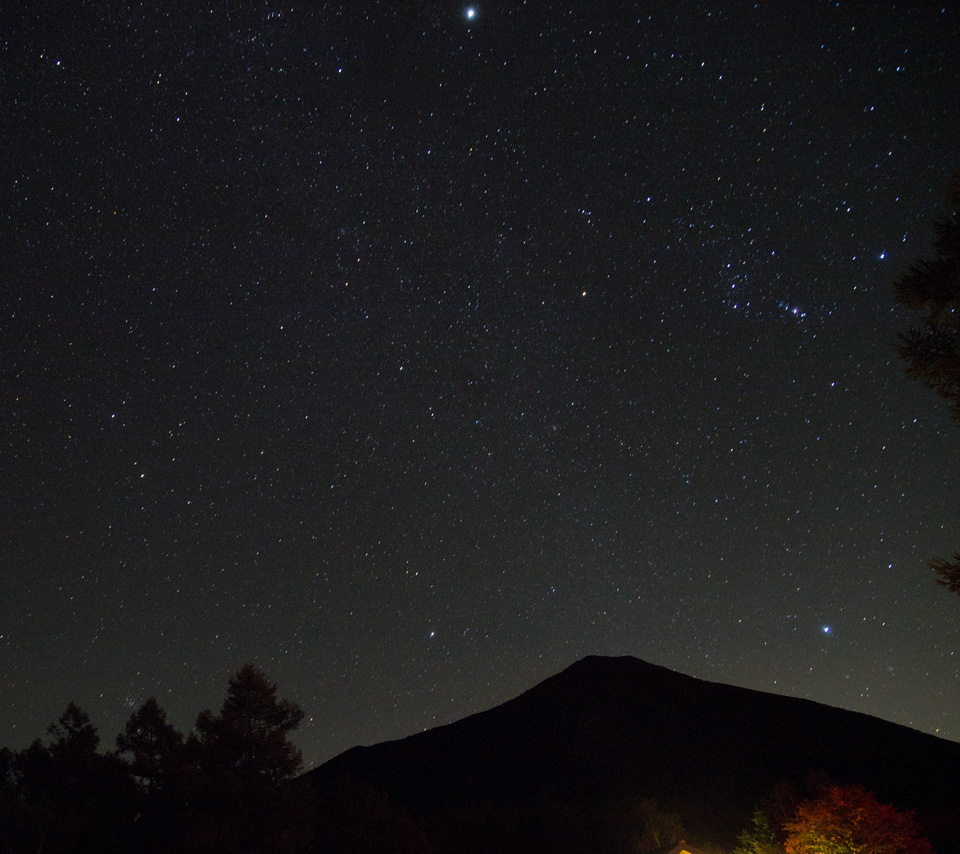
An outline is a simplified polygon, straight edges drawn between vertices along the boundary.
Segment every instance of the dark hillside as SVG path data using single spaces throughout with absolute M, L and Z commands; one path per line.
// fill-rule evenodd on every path
M 615 846 L 595 824 L 609 825 L 641 797 L 655 797 L 664 808 L 680 814 L 690 840 L 711 848 L 731 846 L 754 806 L 784 779 L 802 790 L 809 772 L 824 772 L 837 783 L 861 783 L 887 802 L 917 811 L 940 854 L 960 851 L 960 745 L 864 715 L 801 700 L 697 680 L 636 659 L 591 657 L 583 660 L 505 704 L 444 727 L 397 741 L 348 751 L 308 775 L 322 789 L 347 776 L 380 790 L 443 850 L 582 850 L 582 846 Z

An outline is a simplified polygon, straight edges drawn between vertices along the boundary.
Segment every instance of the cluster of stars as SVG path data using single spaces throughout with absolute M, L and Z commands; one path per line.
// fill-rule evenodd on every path
M 499 703 L 586 654 L 631 654 L 701 677 L 810 696 L 960 737 L 944 710 L 958 708 L 955 609 L 923 576 L 922 561 L 956 543 L 955 431 L 944 412 L 901 377 L 889 348 L 902 319 L 891 313 L 893 272 L 923 250 L 936 192 L 956 157 L 957 14 L 928 10 L 900 16 L 894 41 L 887 11 L 795 7 L 787 17 L 759 7 L 710 13 L 688 2 L 647 9 L 613 1 L 555 10 L 519 1 L 492 8 L 213 8 L 170 17 L 161 8 L 13 22 L 5 36 L 9 180 L 3 184 L 8 281 L 2 300 L 5 537 L 0 538 L 0 686 L 0 745 L 23 746 L 75 699 L 105 731 L 118 731 L 133 702 L 155 693 L 180 727 L 221 696 L 225 676 L 253 659 L 309 712 L 302 744 L 311 763 L 354 744 L 396 737 Z

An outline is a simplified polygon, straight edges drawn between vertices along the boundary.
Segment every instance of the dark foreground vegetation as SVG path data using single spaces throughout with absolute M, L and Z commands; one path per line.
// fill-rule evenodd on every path
M 954 173 L 947 187 L 947 213 L 935 222 L 932 256 L 918 259 L 897 278 L 894 287 L 898 302 L 915 314 L 917 325 L 898 336 L 896 348 L 907 375 L 927 386 L 948 402 L 953 417 L 960 423 L 960 171 Z M 938 576 L 937 583 L 960 595 L 960 549 L 949 559 L 939 557 L 931 560 L 930 565 Z
M 311 805 L 302 788 L 289 783 L 301 768 L 301 755 L 287 737 L 304 716 L 296 705 L 276 697 L 277 688 L 257 668 L 247 664 L 230 679 L 227 699 L 216 717 L 208 710 L 199 714 L 194 731 L 186 739 L 168 723 L 164 711 L 152 697 L 133 713 L 116 740 L 116 750 L 99 752 L 100 735 L 86 714 L 72 702 L 58 720 L 47 728 L 48 742 L 38 740 L 21 752 L 0 751 L 0 852 L 184 852 L 301 851 L 309 849 Z
M 0 854 L 80 852 L 298 852 L 324 854 L 464 854 L 656 852 L 684 838 L 709 854 L 734 850 L 736 854 L 931 854 L 960 853 L 960 746 L 881 721 L 804 701 L 699 681 L 632 659 L 589 658 L 496 709 L 403 740 L 350 751 L 300 777 L 301 755 L 289 739 L 304 714 L 295 704 L 277 698 L 277 686 L 250 664 L 233 676 L 219 714 L 203 711 L 186 739 L 168 723 L 163 709 L 151 698 L 132 714 L 112 751 L 101 751 L 97 730 L 84 712 L 72 703 L 41 739 L 22 751 L 0 750 Z

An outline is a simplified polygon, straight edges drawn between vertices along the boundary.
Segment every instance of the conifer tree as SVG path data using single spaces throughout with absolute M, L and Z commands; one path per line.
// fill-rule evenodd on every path
M 766 813 L 760 809 L 756 809 L 751 819 L 750 827 L 742 831 L 738 837 L 737 844 L 733 850 L 732 854 L 783 854 L 783 847 L 777 839 Z
M 919 381 L 947 400 L 954 418 L 960 421 L 960 171 L 951 178 L 947 194 L 949 213 L 935 223 L 934 258 L 917 259 L 894 283 L 896 299 L 919 316 L 919 325 L 898 336 L 896 348 L 907 375 Z M 960 595 L 960 550 L 949 559 L 936 557 L 929 563 L 938 576 L 937 583 Z
M 304 717 L 302 710 L 294 703 L 276 698 L 277 686 L 257 667 L 248 663 L 229 679 L 227 696 L 218 716 L 207 710 L 198 715 L 196 733 L 188 739 L 185 750 L 197 773 L 191 792 L 193 811 L 187 833 L 189 850 L 204 854 L 284 854 L 309 848 L 309 827 L 290 833 L 297 823 L 303 821 L 299 803 L 286 783 L 299 771 L 302 762 L 301 753 L 288 737 Z
M 155 698 L 151 696 L 127 721 L 124 731 L 116 737 L 117 748 L 122 753 L 130 754 L 130 770 L 140 781 L 148 797 L 162 788 L 173 764 L 178 760 L 183 744 L 182 735 L 167 721 L 165 711 L 160 707 Z
M 230 678 L 227 697 L 219 715 L 214 717 L 208 709 L 201 713 L 196 723 L 202 749 L 211 769 L 232 770 L 266 783 L 275 785 L 294 776 L 301 769 L 302 753 L 289 739 L 289 733 L 297 728 L 304 715 L 300 707 L 290 701 L 276 699 L 277 685 L 271 682 L 260 669 L 248 663 Z

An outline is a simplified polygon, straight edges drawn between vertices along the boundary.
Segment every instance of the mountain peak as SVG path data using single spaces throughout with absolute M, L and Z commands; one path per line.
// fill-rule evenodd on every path
M 865 715 L 808 701 L 700 680 L 633 657 L 588 656 L 502 705 L 438 729 L 341 755 L 309 775 L 320 786 L 347 777 L 366 781 L 423 826 L 443 827 L 466 844 L 462 831 L 445 825 L 455 816 L 489 811 L 512 823 L 518 812 L 530 818 L 561 807 L 585 827 L 599 815 L 640 797 L 655 798 L 680 815 L 693 843 L 709 848 L 732 845 L 754 809 L 783 780 L 801 794 L 811 771 L 840 783 L 859 782 L 887 802 L 939 821 L 941 851 L 960 851 L 960 827 L 955 819 L 943 823 L 942 815 L 955 815 L 960 798 L 960 745 Z M 531 837 L 517 851 L 551 851 Z

